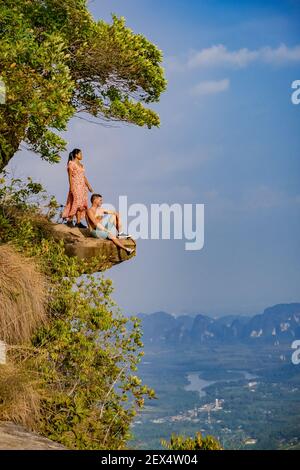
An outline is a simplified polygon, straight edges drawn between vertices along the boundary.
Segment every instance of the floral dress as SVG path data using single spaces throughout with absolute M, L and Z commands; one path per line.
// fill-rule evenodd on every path
M 70 176 L 72 183 L 72 193 L 70 189 L 69 191 L 66 204 L 63 211 L 62 216 L 64 219 L 73 217 L 77 212 L 78 210 L 82 211 L 87 210 L 88 206 L 88 189 L 85 180 L 85 170 L 83 165 L 78 165 L 73 161 L 69 161 L 67 167 L 70 172 Z

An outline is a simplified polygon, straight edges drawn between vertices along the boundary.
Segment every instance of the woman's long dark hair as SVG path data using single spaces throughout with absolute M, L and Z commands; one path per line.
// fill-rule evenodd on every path
M 69 153 L 68 162 L 73 161 L 76 157 L 81 151 L 81 150 L 76 148 L 74 149 Z

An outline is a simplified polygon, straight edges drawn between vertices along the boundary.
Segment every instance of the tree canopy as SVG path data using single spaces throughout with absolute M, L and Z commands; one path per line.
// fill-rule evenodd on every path
M 4 168 L 18 149 L 22 140 L 31 149 L 50 162 L 56 162 L 67 144 L 58 133 L 65 130 L 69 119 L 77 113 L 87 113 L 98 121 L 120 121 L 148 127 L 159 126 L 160 122 L 158 114 L 146 105 L 159 101 L 162 92 L 166 89 L 161 50 L 141 34 L 136 34 L 126 26 L 124 18 L 112 14 L 112 22 L 96 21 L 88 10 L 86 0 L 3 0 L 0 5 L 0 77 L 4 82 L 6 90 L 6 102 L 0 105 L 0 171 Z

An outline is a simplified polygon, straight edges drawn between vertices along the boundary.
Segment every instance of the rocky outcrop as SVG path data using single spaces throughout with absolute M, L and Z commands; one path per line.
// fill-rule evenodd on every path
M 96 239 L 90 236 L 88 229 L 71 228 L 63 224 L 51 224 L 51 231 L 52 235 L 56 241 L 62 240 L 64 243 L 66 252 L 68 256 L 75 256 L 80 259 L 91 260 L 95 257 L 97 257 L 96 267 L 94 272 L 103 271 L 113 266 L 129 259 L 135 255 L 135 250 L 132 255 L 127 255 L 126 252 L 118 247 L 111 240 Z M 136 242 L 130 238 L 126 240 L 121 240 L 126 247 L 136 248 Z
M 27 430 L 23 427 L 19 425 L 14 424 L 10 422 L 0 422 L 0 450 L 67 450 L 64 446 L 36 434 Z

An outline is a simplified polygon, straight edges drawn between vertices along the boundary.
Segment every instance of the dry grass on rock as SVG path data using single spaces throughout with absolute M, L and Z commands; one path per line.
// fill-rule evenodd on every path
M 0 248 L 0 339 L 9 344 L 23 344 L 29 341 L 35 329 L 46 322 L 45 304 L 46 300 L 46 282 L 43 274 L 39 272 L 33 260 L 26 258 L 7 245 L 2 245 Z
M 6 365 L 0 365 L 0 421 L 10 421 L 24 426 L 29 429 L 33 430 L 37 428 L 40 414 L 40 396 L 36 384 L 34 384 L 26 372 L 16 365 L 10 363 Z

